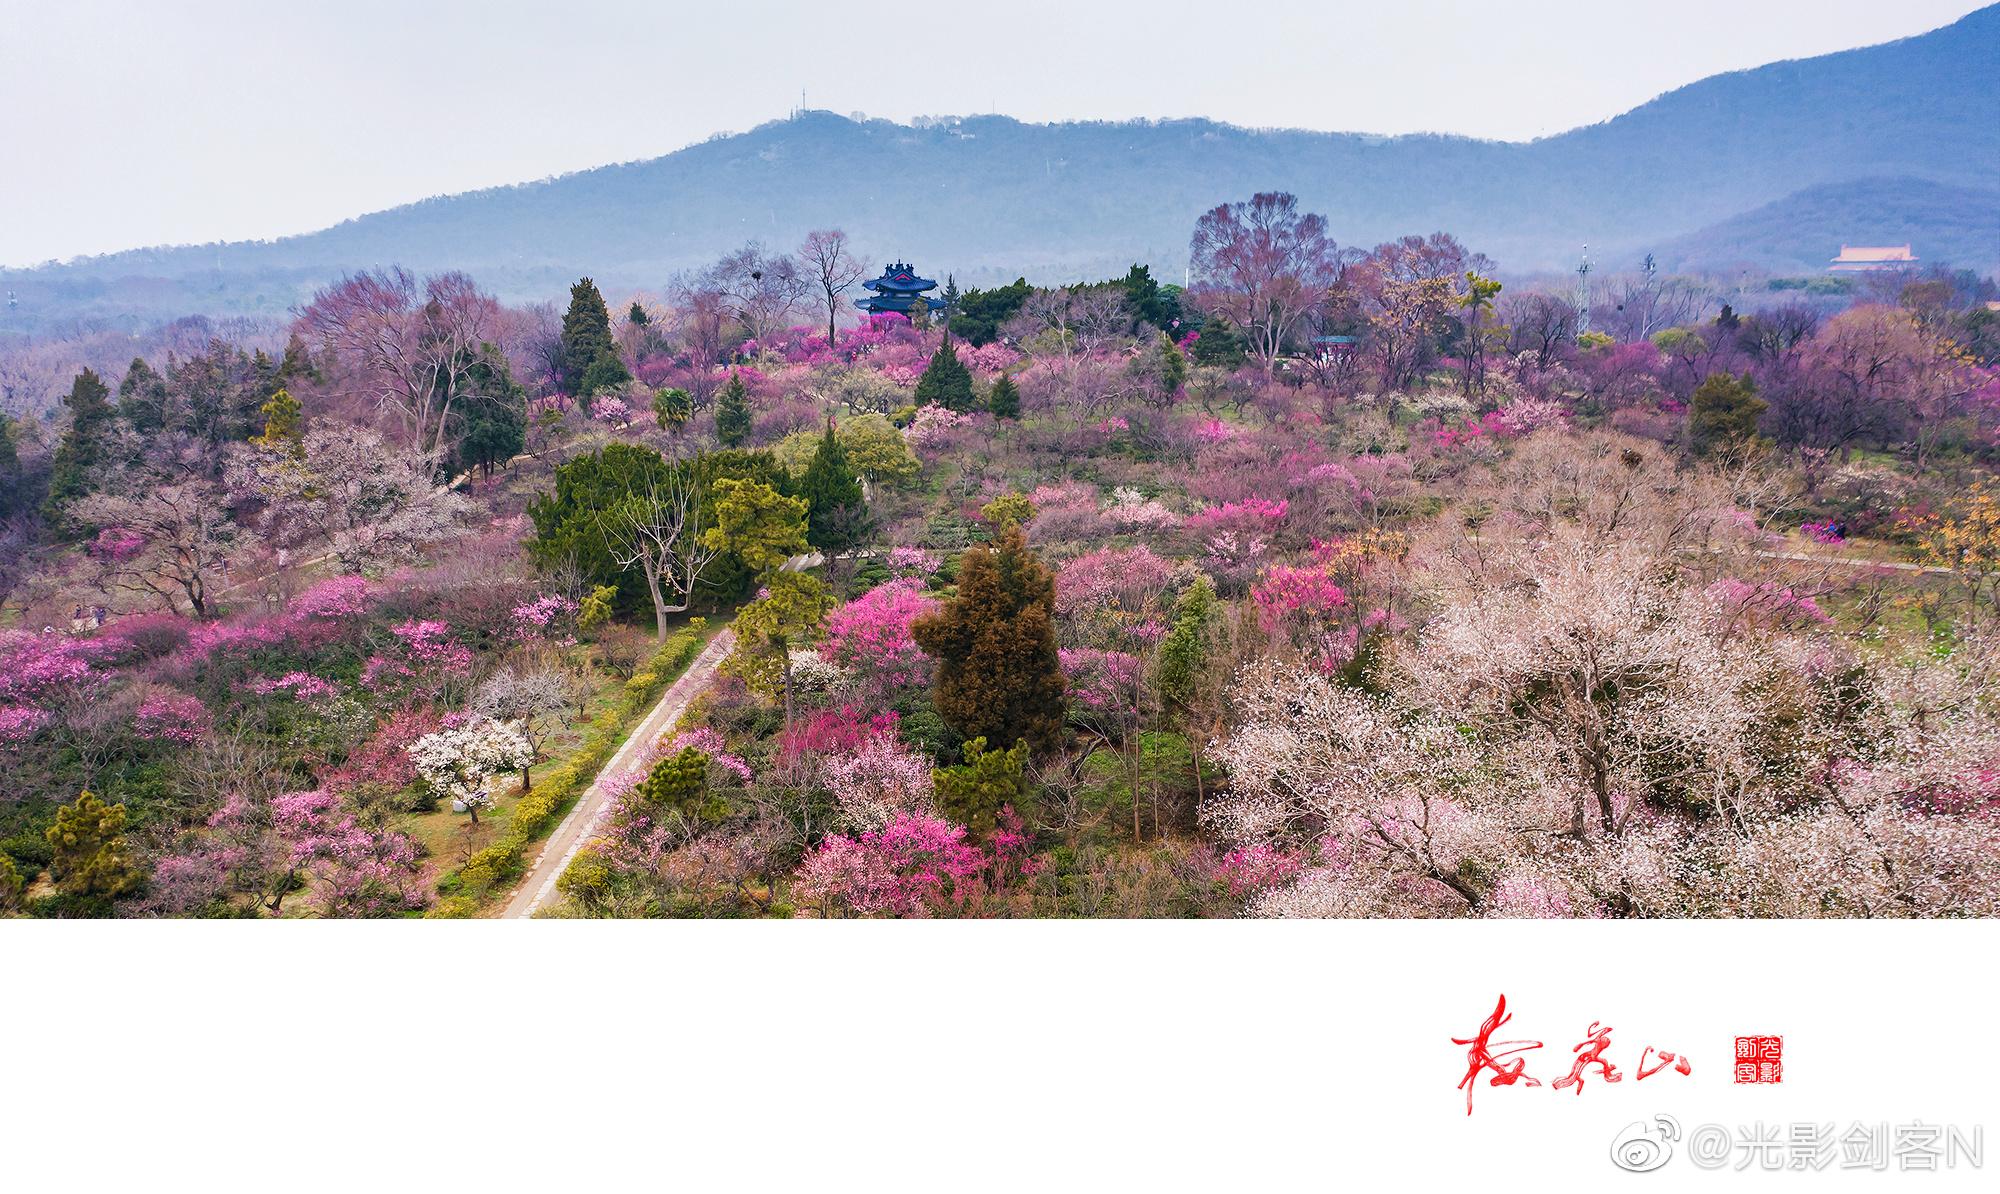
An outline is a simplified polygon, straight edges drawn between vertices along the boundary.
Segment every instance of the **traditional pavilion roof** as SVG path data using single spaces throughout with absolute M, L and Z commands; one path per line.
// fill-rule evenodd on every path
M 933 280 L 922 278 L 916 275 L 912 266 L 906 263 L 897 263 L 887 266 L 882 277 L 862 283 L 865 288 L 879 292 L 915 293 L 935 288 L 938 284 Z
M 881 277 L 863 283 L 864 288 L 875 291 L 874 295 L 857 300 L 857 307 L 875 313 L 895 311 L 907 314 L 921 300 L 933 311 L 943 309 L 946 305 L 942 300 L 924 297 L 921 292 L 935 288 L 938 284 L 933 280 L 919 277 L 910 264 L 896 263 L 886 267 Z
M 1843 245 L 1840 254 L 1830 261 L 1829 269 L 1836 271 L 1852 271 L 1890 269 L 1918 262 L 1909 244 L 1898 247 L 1864 247 Z

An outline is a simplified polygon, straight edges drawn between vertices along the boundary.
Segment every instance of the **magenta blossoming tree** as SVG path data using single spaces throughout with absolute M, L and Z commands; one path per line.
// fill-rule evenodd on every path
M 802 900 L 814 903 L 823 916 L 884 914 L 906 917 L 926 917 L 949 900 L 954 882 L 979 874 L 990 864 L 987 855 L 963 841 L 967 831 L 933 815 L 899 814 L 884 828 L 864 833 L 857 839 L 831 836 L 807 856 L 795 877 L 794 890 Z
M 826 618 L 825 653 L 834 663 L 854 670 L 858 678 L 880 697 L 898 690 L 928 684 L 935 664 L 919 650 L 910 629 L 913 620 L 934 607 L 924 595 L 927 587 L 917 579 L 893 580 L 844 605 Z
M 455 639 L 447 623 L 412 619 L 391 627 L 394 646 L 385 652 L 371 656 L 362 672 L 362 686 L 384 694 L 407 693 L 438 702 L 462 688 L 473 672 L 473 658 L 470 649 Z

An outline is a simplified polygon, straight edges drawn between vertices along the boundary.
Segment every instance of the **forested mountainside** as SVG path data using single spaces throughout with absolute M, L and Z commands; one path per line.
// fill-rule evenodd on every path
M 1825 254 L 1781 235 L 1718 233 L 1782 200 L 1812 217 L 1799 231 L 1839 242 L 1844 213 L 1809 189 L 1906 177 L 1897 219 L 1859 219 L 1861 233 L 1921 218 L 1958 249 L 2000 182 L 2000 97 L 1990 83 L 2000 62 L 2000 5 L 1916 38 L 1712 77 L 1668 93 L 1612 120 L 1529 143 L 1231 127 L 1206 120 L 1028 125 L 1003 116 L 965 117 L 917 128 L 814 111 L 654 158 L 526 184 L 427 200 L 281 241 L 137 250 L 4 275 L 16 302 L 0 314 L 0 330 L 32 331 L 65 317 L 280 313 L 341 270 L 384 264 L 473 270 L 505 299 L 550 299 L 581 272 L 613 285 L 658 287 L 667 276 L 753 238 L 787 248 L 812 227 L 845 226 L 865 254 L 908 259 L 971 283 L 1095 276 L 1137 259 L 1169 278 L 1186 264 L 1186 228 L 1218 196 L 1284 189 L 1327 217 L 1337 240 L 1361 245 L 1446 227 L 1516 274 L 1569 264 L 1585 242 L 1612 266 L 1692 234 L 1705 246 L 1699 255 L 1794 270 Z M 1338 114 L 1299 113 L 1300 122 L 1338 122 Z

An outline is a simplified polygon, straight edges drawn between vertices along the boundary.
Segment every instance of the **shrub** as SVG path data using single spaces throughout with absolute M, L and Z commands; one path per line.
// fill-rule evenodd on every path
M 966 826 L 977 839 L 983 839 L 994 833 L 1002 809 L 1021 802 L 1025 743 L 1018 743 L 1010 749 L 987 751 L 985 739 L 975 738 L 964 745 L 968 765 L 937 770 L 933 776 L 938 805 L 945 815 Z
M 145 878 L 143 870 L 126 858 L 123 830 L 127 816 L 124 804 L 107 806 L 95 795 L 85 790 L 74 804 L 59 809 L 55 823 L 45 833 L 54 854 L 53 867 L 59 892 L 65 896 L 114 898 L 132 892 Z
M 635 709 L 647 702 L 658 683 L 659 677 L 655 672 L 647 671 L 636 674 L 624 684 L 624 694 L 628 707 Z

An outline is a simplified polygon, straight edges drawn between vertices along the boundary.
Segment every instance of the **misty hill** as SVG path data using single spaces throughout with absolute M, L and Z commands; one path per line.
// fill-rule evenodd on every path
M 1424 134 L 1389 138 L 1292 130 L 1250 130 L 1200 120 L 1032 125 L 993 115 L 922 128 L 813 112 L 659 157 L 539 182 L 427 200 L 281 241 L 133 251 L 6 275 L 0 282 L 21 297 L 0 328 L 82 313 L 280 310 L 339 269 L 397 262 L 417 268 L 463 267 L 508 298 L 553 297 L 582 272 L 610 285 L 659 286 L 674 269 L 699 264 L 752 236 L 788 248 L 814 227 L 842 226 L 877 260 L 900 257 L 964 283 L 1103 275 L 1137 259 L 1178 275 L 1194 219 L 1214 203 L 1283 188 L 1328 217 L 1338 240 L 1365 246 L 1402 233 L 1449 229 L 1514 272 L 1566 266 L 1586 241 L 1602 264 L 1618 269 L 1649 249 L 1817 187 L 1885 177 L 1944 185 L 1936 218 L 1969 227 L 1976 217 L 1947 198 L 2000 189 L 2000 4 L 1917 38 L 1710 77 L 1598 125 L 1523 144 Z M 1825 257 L 1860 235 L 1826 226 L 1829 245 L 1798 258 Z M 1906 236 L 1928 258 L 1927 231 Z
M 1923 262 L 1947 262 L 1984 273 L 2000 270 L 2000 191 L 1949 185 L 1912 177 L 1861 179 L 1812 187 L 1667 243 L 1657 251 L 1662 267 L 1675 272 L 1723 271 L 1750 266 L 1783 273 L 1806 274 L 1822 272 L 1839 245 L 1911 245 Z

